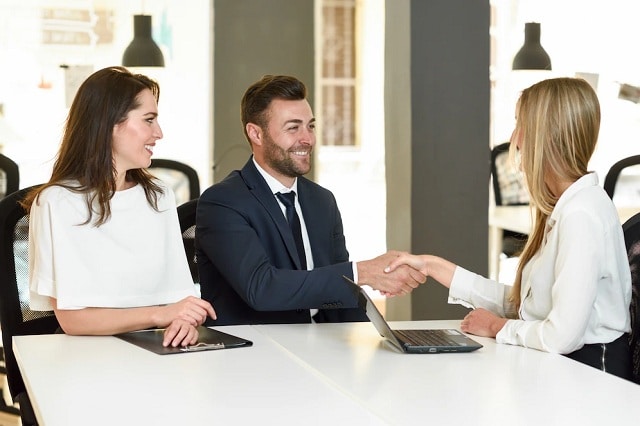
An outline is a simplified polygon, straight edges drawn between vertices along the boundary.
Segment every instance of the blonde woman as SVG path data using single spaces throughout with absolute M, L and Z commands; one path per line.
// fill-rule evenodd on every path
M 461 330 L 477 335 L 496 338 L 497 342 L 523 346 L 549 352 L 559 353 L 602 370 L 625 378 L 629 376 L 630 360 L 627 334 L 630 330 L 631 279 L 622 230 L 615 207 L 599 183 L 596 174 L 586 169 L 596 146 L 600 122 L 600 108 L 596 94 L 585 80 L 570 78 L 557 78 L 540 82 L 523 91 L 517 105 L 517 120 L 510 147 L 512 157 L 518 157 L 530 194 L 534 220 L 533 230 L 521 255 L 514 285 L 508 286 L 486 279 L 437 256 L 402 254 L 386 269 L 391 271 L 401 264 L 409 264 L 449 288 L 450 301 L 474 308 L 462 321 Z

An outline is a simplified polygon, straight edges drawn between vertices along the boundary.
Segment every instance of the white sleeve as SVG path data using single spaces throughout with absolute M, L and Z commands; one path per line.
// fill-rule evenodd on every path
M 460 304 L 469 308 L 484 308 L 502 317 L 515 315 L 515 311 L 509 301 L 508 303 L 508 298 L 511 287 L 483 277 L 477 274 L 471 272 L 457 265 L 450 287 L 449 294 L 449 303 L 455 303 Z
M 51 224 L 50 204 L 45 200 L 41 196 L 39 202 L 35 200 L 30 210 L 29 225 L 29 277 L 30 309 L 37 311 L 45 311 L 54 309 L 53 308 L 49 297 L 56 297 L 56 293 L 53 276 L 53 248 Z

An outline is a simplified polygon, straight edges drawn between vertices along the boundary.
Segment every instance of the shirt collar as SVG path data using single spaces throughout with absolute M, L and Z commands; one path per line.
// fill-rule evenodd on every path
M 261 167 L 253 156 L 252 160 L 258 171 L 265 180 L 270 189 L 273 194 L 280 192 L 285 193 L 292 191 L 298 193 L 297 188 L 297 178 L 295 178 L 294 182 L 291 188 L 285 186 Z
M 548 223 L 552 226 L 554 224 L 564 205 L 579 192 L 584 189 L 590 187 L 599 185 L 597 173 L 593 172 L 590 172 L 578 179 L 566 189 L 559 199 L 550 215 Z

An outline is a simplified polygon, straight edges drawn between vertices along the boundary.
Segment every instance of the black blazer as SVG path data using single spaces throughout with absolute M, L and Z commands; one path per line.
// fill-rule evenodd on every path
M 352 267 L 346 247 L 341 218 L 334 196 L 330 191 L 303 177 L 298 178 L 298 194 L 311 245 L 314 267 L 313 271 L 299 270 L 299 263 L 292 234 L 278 203 L 267 184 L 250 158 L 242 170 L 232 172 L 221 182 L 210 187 L 201 196 L 197 207 L 195 243 L 202 297 L 212 303 L 218 317 L 217 321 L 208 320 L 207 325 L 278 323 L 310 323 L 309 309 L 316 308 L 321 310 L 314 318 L 317 322 L 368 321 L 364 311 L 358 307 L 357 293 L 341 276 L 353 278 Z

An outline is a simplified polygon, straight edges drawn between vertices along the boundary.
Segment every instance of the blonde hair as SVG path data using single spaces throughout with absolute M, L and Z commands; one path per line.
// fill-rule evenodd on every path
M 520 96 L 517 120 L 514 136 L 522 142 L 520 149 L 521 165 L 530 195 L 530 201 L 534 214 L 534 226 L 520 258 L 515 281 L 509 298 L 519 310 L 521 301 L 522 270 L 525 266 L 538 251 L 544 238 L 546 223 L 558 200 L 548 185 L 549 179 L 561 182 L 574 182 L 587 173 L 588 163 L 596 147 L 600 124 L 600 107 L 596 93 L 585 80 L 573 78 L 556 78 L 542 81 L 524 90 Z M 510 149 L 514 156 L 517 149 L 513 140 Z

